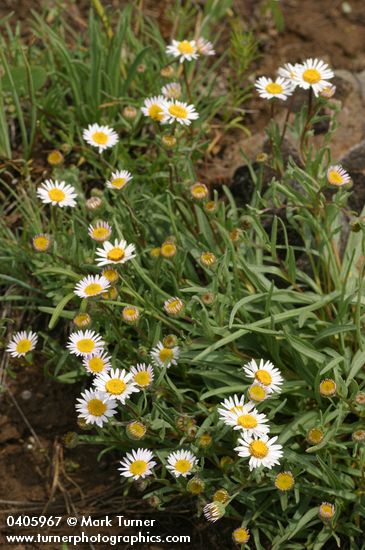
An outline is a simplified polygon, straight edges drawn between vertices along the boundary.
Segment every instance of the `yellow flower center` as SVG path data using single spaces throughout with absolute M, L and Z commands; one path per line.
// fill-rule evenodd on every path
M 152 118 L 154 120 L 159 121 L 163 119 L 163 111 L 161 107 L 157 104 L 153 104 L 149 107 L 148 111 L 150 118 Z
M 243 544 L 249 541 L 250 535 L 247 529 L 246 529 L 242 527 L 241 528 L 235 529 L 233 533 L 233 537 L 234 541 L 240 544 Z
M 131 435 L 137 438 L 141 438 L 145 435 L 146 431 L 146 428 L 142 423 L 138 422 L 133 422 L 127 426 L 127 430 L 129 431 Z
M 205 204 L 205 210 L 210 212 L 215 210 L 216 206 L 216 203 L 213 201 L 209 201 L 209 202 Z
M 209 265 L 213 264 L 215 261 L 215 256 L 214 254 L 210 252 L 206 252 L 201 255 L 201 260 L 204 264 Z
M 102 227 L 97 227 L 95 228 L 94 228 L 92 233 L 94 238 L 99 239 L 103 239 L 107 238 L 110 234 L 110 230 L 108 228 Z
M 33 244 L 37 251 L 46 251 L 49 245 L 49 239 L 46 237 L 44 236 L 34 237 Z
M 89 360 L 89 367 L 92 372 L 97 372 L 97 373 L 102 371 L 104 367 L 104 362 L 102 358 L 98 357 L 94 357 Z
M 175 137 L 170 135 L 166 135 L 162 137 L 162 140 L 165 146 L 169 147 L 173 147 L 176 143 L 176 141 L 177 141 Z
M 90 316 L 86 313 L 84 314 L 80 314 L 76 315 L 73 321 L 76 326 L 80 327 L 87 326 L 90 324 L 91 320 Z
M 175 245 L 171 243 L 167 243 L 167 244 L 162 245 L 161 250 L 161 254 L 166 257 L 170 257 L 174 255 L 176 252 L 176 245 Z
M 325 517 L 332 517 L 334 514 L 334 510 L 332 505 L 330 504 L 325 503 L 320 506 L 320 514 L 324 516 Z
M 151 381 L 151 377 L 149 373 L 146 371 L 140 371 L 134 375 L 134 381 L 139 385 L 143 387 L 147 386 L 149 385 Z
M 265 442 L 259 440 L 255 440 L 249 445 L 249 449 L 250 453 L 253 457 L 261 459 L 266 457 L 268 455 L 269 451 L 269 449 Z
M 319 71 L 316 69 L 307 69 L 303 74 L 303 80 L 311 85 L 318 83 L 321 79 L 321 75 Z
M 193 54 L 195 53 L 195 49 L 194 47 L 189 41 L 185 40 L 183 41 L 181 41 L 178 46 L 178 49 L 181 54 Z
M 258 385 L 254 385 L 249 388 L 248 394 L 249 393 L 250 398 L 255 401 L 263 401 L 266 397 L 266 392 L 264 388 Z
M 162 348 L 159 352 L 159 357 L 162 362 L 164 362 L 164 363 L 173 359 L 173 350 L 166 348 Z
M 198 196 L 196 197 L 205 196 L 207 192 L 205 187 L 201 185 L 197 185 L 192 188 L 192 192 L 193 196 Z
M 190 493 L 198 495 L 196 494 L 198 494 L 202 493 L 204 489 L 204 485 L 202 481 L 199 479 L 195 480 L 194 478 L 188 483 L 187 488 Z
M 287 491 L 291 489 L 294 485 L 294 479 L 291 473 L 287 473 L 285 472 L 283 473 L 279 473 L 276 477 L 275 481 L 275 485 L 279 490 L 283 491 Z
M 87 404 L 87 408 L 90 414 L 98 417 L 103 415 L 107 409 L 107 407 L 105 403 L 98 399 L 91 399 Z
M 146 461 L 142 460 L 135 460 L 130 466 L 130 472 L 134 475 L 141 475 L 145 473 L 147 469 L 148 465 L 148 463 Z
M 125 308 L 123 311 L 123 315 L 126 319 L 130 320 L 134 320 L 138 318 L 138 313 L 136 309 L 134 308 Z
M 244 414 L 246 415 L 240 415 L 237 419 L 237 423 L 241 426 L 246 429 L 251 429 L 255 428 L 258 424 L 258 423 L 255 417 L 249 414 Z
M 212 443 L 213 439 L 211 435 L 209 434 L 203 434 L 199 439 L 199 444 L 204 447 L 208 446 Z
M 188 118 L 188 111 L 184 106 L 174 104 L 169 106 L 168 110 L 171 115 L 177 118 L 184 119 Z
M 277 95 L 283 92 L 283 86 L 275 82 L 271 82 L 273 83 L 269 83 L 266 87 L 266 91 L 271 94 L 276 95 Z
M 103 290 L 103 286 L 97 283 L 92 283 L 85 287 L 84 291 L 87 296 L 94 296 L 100 294 Z
M 224 489 L 218 489 L 214 494 L 212 499 L 214 503 L 215 502 L 218 502 L 223 503 L 223 504 L 227 502 L 229 498 L 229 493 Z
M 124 381 L 117 378 L 118 379 L 114 379 L 108 380 L 108 381 L 105 386 L 106 391 L 114 395 L 119 395 L 123 393 L 126 389 L 127 385 Z
M 31 350 L 32 344 L 31 340 L 27 339 L 23 339 L 17 343 L 16 350 L 19 353 L 26 353 Z
M 99 145 L 103 145 L 107 144 L 108 140 L 108 136 L 106 133 L 99 131 L 98 131 L 92 134 L 92 140 Z
M 55 202 L 60 202 L 64 200 L 66 196 L 64 192 L 61 189 L 55 188 L 51 189 L 50 189 L 48 193 L 51 200 Z
M 113 187 L 120 189 L 121 188 L 125 185 L 126 182 L 126 178 L 114 178 L 111 183 Z
M 313 444 L 317 444 L 321 442 L 323 438 L 324 434 L 323 434 L 322 430 L 321 430 L 317 428 L 314 428 L 310 430 L 308 434 L 308 438 L 309 442 Z
M 118 247 L 116 247 L 112 249 L 107 253 L 107 259 L 113 261 L 119 261 L 123 259 L 125 255 L 125 254 L 124 250 Z
M 77 349 L 82 353 L 87 353 L 87 354 L 91 353 L 94 349 L 95 348 L 95 344 L 93 340 L 91 339 L 86 338 L 78 341 L 76 345 Z
M 112 269 L 105 269 L 102 274 L 108 281 L 112 283 L 116 281 L 117 280 L 119 276 L 116 270 Z
M 255 374 L 255 378 L 262 384 L 266 386 L 270 385 L 272 382 L 272 378 L 269 372 L 263 369 L 259 369 Z
M 334 394 L 336 391 L 336 383 L 332 380 L 325 380 L 320 383 L 320 393 L 325 396 Z
M 179 472 L 183 474 L 188 472 L 191 468 L 191 464 L 189 460 L 185 459 L 180 459 L 176 461 L 175 465 L 175 469 Z
M 330 171 L 328 174 L 328 182 L 334 185 L 339 185 L 343 184 L 343 178 L 339 172 L 335 171 Z
M 181 304 L 179 300 L 174 300 L 170 302 L 169 302 L 167 306 L 167 308 L 169 311 L 173 311 L 181 308 Z
M 63 155 L 57 150 L 55 150 L 50 152 L 47 158 L 48 162 L 52 165 L 56 165 L 60 164 L 63 160 Z

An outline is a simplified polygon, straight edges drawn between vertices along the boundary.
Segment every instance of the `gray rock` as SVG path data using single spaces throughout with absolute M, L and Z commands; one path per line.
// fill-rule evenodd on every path
M 340 160 L 340 162 L 347 171 L 354 172 L 360 172 L 365 169 L 365 138 L 362 141 L 350 148 Z

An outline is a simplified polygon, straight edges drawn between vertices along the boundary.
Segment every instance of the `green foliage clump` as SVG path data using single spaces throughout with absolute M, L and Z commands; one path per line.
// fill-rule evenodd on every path
M 361 215 L 347 232 L 343 230 L 355 216 L 348 208 L 349 186 L 331 188 L 326 177 L 331 156 L 330 139 L 318 150 L 312 143 L 312 133 L 322 108 L 326 108 L 335 130 L 331 101 L 312 97 L 295 117 L 288 116 L 284 130 L 273 118 L 268 127 L 269 152 L 247 168 L 252 195 L 245 204 L 227 187 L 217 187 L 196 169 L 206 151 L 211 120 L 223 102 L 213 94 L 217 61 L 202 56 L 191 63 L 171 61 L 157 27 L 147 20 L 143 34 L 134 35 L 131 10 L 124 10 L 111 35 L 109 26 L 91 14 L 87 45 L 75 35 L 73 48 L 66 47 L 65 38 L 37 18 L 37 35 L 44 46 L 41 58 L 49 75 L 41 93 L 34 88 L 31 111 L 23 111 L 12 87 L 26 158 L 31 142 L 25 122 L 37 114 L 37 137 L 59 153 L 50 158 L 49 178 L 72 185 L 77 193 L 76 208 L 44 205 L 36 193 L 45 175 L 33 175 L 26 161 L 14 175 L 15 163 L 6 166 L 1 175 L 3 201 L 0 228 L 1 279 L 6 287 L 1 302 L 11 303 L 13 314 L 24 313 L 28 324 L 19 330 L 37 329 L 40 342 L 28 359 L 42 365 L 46 374 L 66 383 L 90 388 L 94 378 L 66 347 L 70 333 L 83 328 L 76 314 L 90 315 L 88 328 L 103 336 L 113 368 L 129 371 L 134 365 L 154 363 L 154 382 L 117 405 L 117 413 L 101 427 L 88 425 L 81 417 L 79 442 L 104 446 L 104 451 L 124 459 L 127 450 L 150 449 L 157 464 L 145 481 L 143 499 L 158 501 L 161 510 L 183 496 L 189 498 L 199 514 L 231 517 L 251 533 L 249 544 L 259 549 L 306 548 L 316 550 L 340 543 L 355 550 L 363 547 L 365 450 L 361 438 L 364 415 L 364 289 L 364 227 Z M 267 392 L 255 407 L 266 416 L 271 435 L 284 451 L 273 469 L 253 467 L 235 451 L 239 432 L 223 422 L 217 410 L 225 399 L 236 395 L 247 400 L 253 382 L 242 368 L 253 359 L 273 362 L 284 381 L 280 392 Z M 102 273 L 96 262 L 96 249 L 103 246 L 91 239 L 87 229 L 101 219 L 112 226 L 111 242 L 123 240 L 136 246 L 136 257 L 114 266 L 120 276 L 102 296 L 81 299 L 74 294 L 75 285 L 84 277 Z M 182 86 L 182 100 L 194 105 L 200 117 L 190 125 L 162 124 L 140 114 L 145 97 L 156 97 L 167 82 L 166 67 L 172 67 L 171 78 Z M 120 138 L 115 147 L 100 154 L 82 139 L 84 127 L 95 122 L 112 126 Z M 254 36 L 233 32 L 230 55 L 242 76 L 256 55 Z M 167 466 L 168 456 L 179 450 L 187 450 L 196 458 L 194 477 L 174 476 Z M 116 170 L 129 170 L 134 177 L 120 190 L 104 185 Z M 177 362 L 160 364 L 150 354 L 160 342 L 168 356 L 174 355 Z M 282 145 L 287 132 L 298 146 L 297 160 L 283 154 Z M 50 247 L 36 252 L 31 241 L 39 234 L 50 235 Z M 165 303 L 172 298 L 184 308 L 173 315 Z M 7 87 L 15 74 L 9 63 Z M 32 59 L 27 70 L 31 78 Z

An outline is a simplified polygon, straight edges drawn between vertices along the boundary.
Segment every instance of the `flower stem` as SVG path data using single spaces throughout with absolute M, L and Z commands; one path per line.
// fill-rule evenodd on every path
M 192 99 L 188 77 L 186 65 L 185 61 L 183 64 L 183 75 L 187 93 L 188 98 L 190 103 L 192 103 Z
M 290 114 L 291 114 L 294 102 L 295 92 L 294 92 L 290 98 L 286 114 L 283 127 L 282 132 L 280 139 L 280 145 L 282 144 L 285 137 L 286 132 L 288 124 Z

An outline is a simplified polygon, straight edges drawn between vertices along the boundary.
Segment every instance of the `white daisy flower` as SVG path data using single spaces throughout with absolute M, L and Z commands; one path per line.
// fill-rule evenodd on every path
M 178 316 L 183 310 L 185 306 L 184 302 L 181 299 L 177 297 L 172 297 L 165 301 L 163 306 L 166 313 L 173 316 Z
M 244 404 L 245 397 L 242 395 L 239 397 L 236 393 L 234 395 L 230 397 L 225 399 L 221 404 L 220 402 L 221 408 L 218 408 L 218 412 L 222 416 L 228 412 L 235 413 L 243 413 L 245 405 Z
M 277 77 L 275 81 L 269 78 L 265 77 L 261 77 L 256 80 L 255 84 L 255 88 L 256 88 L 260 97 L 266 99 L 271 99 L 275 98 L 285 100 L 291 95 L 293 91 L 293 87 L 291 82 L 281 77 Z
M 198 51 L 197 46 L 195 40 L 190 41 L 186 40 L 180 41 L 172 40 L 172 42 L 166 49 L 167 54 L 172 55 L 175 57 L 180 58 L 180 63 L 184 62 L 185 60 L 190 61 L 194 59 L 197 59 L 198 55 Z
M 141 388 L 145 388 L 149 387 L 152 383 L 154 378 L 153 368 L 151 365 L 147 365 L 144 363 L 142 363 L 132 367 L 130 371 L 133 377 L 133 382 Z
M 271 469 L 275 464 L 279 464 L 279 459 L 283 456 L 282 445 L 274 443 L 279 438 L 275 437 L 269 439 L 268 435 L 261 435 L 260 437 L 243 434 L 242 438 L 238 439 L 239 446 L 234 449 L 240 457 L 250 457 L 249 464 L 249 469 L 252 470 L 255 468 L 262 466 Z
M 135 257 L 135 246 L 132 244 L 127 245 L 127 242 L 123 239 L 119 241 L 115 238 L 114 245 L 108 241 L 103 243 L 103 248 L 97 248 L 96 255 L 100 257 L 96 259 L 96 261 L 98 266 L 102 266 L 110 264 L 122 264 L 126 262 Z
M 242 430 L 244 433 L 254 435 L 260 436 L 269 432 L 269 427 L 264 424 L 268 422 L 266 415 L 258 413 L 253 404 L 248 403 L 244 408 L 242 412 L 225 412 L 221 414 L 220 418 L 227 426 L 232 426 L 234 430 Z
M 81 298 L 89 298 L 94 297 L 101 294 L 110 287 L 110 283 L 104 276 L 100 275 L 89 275 L 85 277 L 75 286 L 74 293 Z
M 170 453 L 167 457 L 167 463 L 166 468 L 176 477 L 182 476 L 186 477 L 191 474 L 193 469 L 197 464 L 197 458 L 194 454 L 189 451 L 184 450 L 181 450 Z
M 180 84 L 175 82 L 172 82 L 162 87 L 161 91 L 163 95 L 164 96 L 169 99 L 179 99 L 182 93 L 182 89 Z
M 93 390 L 85 390 L 77 400 L 76 409 L 79 413 L 79 417 L 83 418 L 87 424 L 95 424 L 100 427 L 102 427 L 104 423 L 108 421 L 108 419 L 116 414 L 116 410 L 117 404 L 115 400 L 110 398 L 107 394 Z
M 112 232 L 112 228 L 106 221 L 98 220 L 95 225 L 91 224 L 89 225 L 88 230 L 88 234 L 91 238 L 92 239 L 99 242 L 103 242 L 109 238 Z
M 209 56 L 215 55 L 216 53 L 211 42 L 202 37 L 201 37 L 197 40 L 196 44 L 198 52 L 200 55 Z
M 106 149 L 112 147 L 120 140 L 117 134 L 111 127 L 100 125 L 96 123 L 88 126 L 88 128 L 83 130 L 83 137 L 86 142 L 90 145 L 98 148 L 100 154 Z
M 117 189 L 119 190 L 125 187 L 125 186 L 133 177 L 129 171 L 125 170 L 122 170 L 112 173 L 110 180 L 107 181 L 106 184 L 107 187 L 113 189 Z
M 245 373 L 249 378 L 253 378 L 255 382 L 265 388 L 269 392 L 278 392 L 281 390 L 281 386 L 283 382 L 283 379 L 280 373 L 279 369 L 275 368 L 273 364 L 269 361 L 264 362 L 262 358 L 260 362 L 259 366 L 253 358 L 249 363 L 244 366 L 243 369 Z
M 98 351 L 93 354 L 87 356 L 83 358 L 83 364 L 88 372 L 92 374 L 97 375 L 103 372 L 108 372 L 111 367 L 111 358 L 106 351 Z
M 86 356 L 102 351 L 105 344 L 101 336 L 94 331 L 89 330 L 83 331 L 82 330 L 75 332 L 71 333 L 69 337 L 69 344 L 68 342 L 67 347 L 72 354 Z
M 123 404 L 125 404 L 125 400 L 134 392 L 138 392 L 139 388 L 134 383 L 132 374 L 127 372 L 123 369 L 113 369 L 108 372 L 99 374 L 94 380 L 94 385 L 97 390 L 111 395 L 115 399 L 119 401 Z
M 328 65 L 321 60 L 315 59 L 307 59 L 306 61 L 297 67 L 296 74 L 294 78 L 295 81 L 301 88 L 306 89 L 312 88 L 314 95 L 317 97 L 322 90 L 331 84 L 327 81 L 334 77 L 334 73 L 328 66 Z
M 55 181 L 50 180 L 46 180 L 37 190 L 37 194 L 44 204 L 49 204 L 56 205 L 62 208 L 66 206 L 72 207 L 76 207 L 76 201 L 74 200 L 77 196 L 77 194 L 74 187 L 62 181 L 55 180 Z
M 335 166 L 330 166 L 327 171 L 327 179 L 329 184 L 336 186 L 341 186 L 347 184 L 351 181 L 351 178 L 347 171 L 343 169 L 341 165 L 333 165 Z
M 147 98 L 145 98 L 144 105 L 141 109 L 142 113 L 146 116 L 156 121 L 161 122 L 166 118 L 163 111 L 166 101 L 165 97 L 161 95 Z
M 161 367 L 165 366 L 168 368 L 172 365 L 177 365 L 177 361 L 180 352 L 179 347 L 175 346 L 170 348 L 171 347 L 165 347 L 161 341 L 156 345 L 156 347 L 151 350 L 151 356 L 153 361 L 156 365 Z
M 20 357 L 33 350 L 37 344 L 38 338 L 37 334 L 31 331 L 21 331 L 14 334 L 7 347 L 6 351 L 11 354 L 12 357 Z
M 299 63 L 295 64 L 287 63 L 284 66 L 279 68 L 277 72 L 279 76 L 285 79 L 291 83 L 293 90 L 297 87 L 297 83 L 295 80 L 298 71 L 300 67 Z
M 152 460 L 153 456 L 153 452 L 147 449 L 139 448 L 136 450 L 132 450 L 131 453 L 127 453 L 125 458 L 120 462 L 121 467 L 117 469 L 120 471 L 122 476 L 129 478 L 131 477 L 135 480 L 142 479 L 152 474 L 152 469 L 157 463 Z
M 192 120 L 195 120 L 199 118 L 199 115 L 196 111 L 194 105 L 189 105 L 185 102 L 175 100 L 166 102 L 163 107 L 163 112 L 164 116 L 163 121 L 165 123 L 172 123 L 176 121 L 181 124 L 189 126 Z

